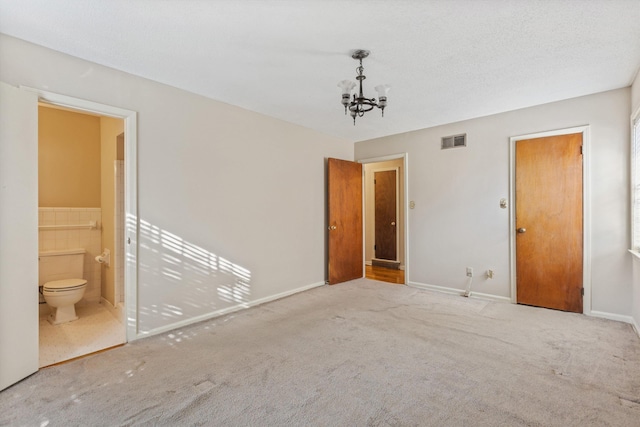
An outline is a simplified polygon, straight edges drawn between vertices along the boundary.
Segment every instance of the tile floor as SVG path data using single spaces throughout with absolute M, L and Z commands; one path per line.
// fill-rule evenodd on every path
M 79 320 L 54 326 L 46 320 L 49 311 L 48 307 L 41 307 L 39 323 L 39 366 L 43 367 L 125 343 L 126 338 L 124 325 L 109 311 L 102 304 L 85 304 L 75 306 Z

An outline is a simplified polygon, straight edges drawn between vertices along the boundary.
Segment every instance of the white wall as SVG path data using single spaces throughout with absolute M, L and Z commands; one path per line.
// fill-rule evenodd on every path
M 626 88 L 476 119 L 358 143 L 355 148 L 355 159 L 383 156 L 399 152 L 409 152 L 408 176 L 410 193 L 408 197 L 416 203 L 415 209 L 409 210 L 409 225 L 411 232 L 409 244 L 409 281 L 417 284 L 441 286 L 463 290 L 466 285 L 465 266 L 474 267 L 476 275 L 473 290 L 501 297 L 510 297 L 509 246 L 509 210 L 499 208 L 499 199 L 509 197 L 509 137 L 590 124 L 591 146 L 592 230 L 592 311 L 627 316 L 631 315 L 632 271 L 631 255 L 627 252 L 629 244 L 629 119 L 630 89 Z M 440 137 L 466 132 L 468 139 L 468 148 L 440 150 Z M 480 277 L 487 268 L 496 271 L 493 280 Z
M 640 336 L 640 259 L 634 257 L 633 268 L 633 282 L 632 305 L 632 314 L 635 324 L 636 331 Z M 631 89 L 631 113 L 634 114 L 640 110 L 640 70 L 636 75 L 636 76 Z
M 139 240 L 138 302 L 140 331 L 154 333 L 192 319 L 206 317 L 209 313 L 323 283 L 325 279 L 325 157 L 353 159 L 353 148 L 350 143 L 303 128 L 79 59 L 2 35 L 0 39 L 0 79 L 14 86 L 24 85 L 138 112 L 138 210 L 141 229 Z

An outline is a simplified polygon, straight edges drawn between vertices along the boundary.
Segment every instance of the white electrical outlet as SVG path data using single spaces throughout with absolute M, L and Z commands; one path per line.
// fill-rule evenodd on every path
M 467 267 L 466 270 L 466 276 L 471 277 L 473 277 L 473 268 L 469 267 Z

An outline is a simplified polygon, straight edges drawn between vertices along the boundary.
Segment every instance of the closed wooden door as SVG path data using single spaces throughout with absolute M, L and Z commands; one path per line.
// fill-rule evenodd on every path
M 354 162 L 330 158 L 328 158 L 328 212 L 329 216 L 328 237 L 328 278 L 329 284 L 335 284 L 363 277 L 363 237 L 362 196 L 362 164 Z
M 582 133 L 516 141 L 516 282 L 518 303 L 581 313 L 583 308 L 583 206 Z
M 391 260 L 395 261 L 397 259 L 396 234 L 396 220 L 396 170 L 390 171 L 374 172 L 375 204 L 375 257 L 379 259 Z

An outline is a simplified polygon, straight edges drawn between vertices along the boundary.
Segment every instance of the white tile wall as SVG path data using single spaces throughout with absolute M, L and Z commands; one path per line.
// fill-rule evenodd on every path
M 95 262 L 95 257 L 102 253 L 101 228 L 101 208 L 75 208 L 55 207 L 53 208 L 39 208 L 39 225 L 60 226 L 87 224 L 91 221 L 96 221 L 97 227 L 93 229 L 55 229 L 39 230 L 39 251 L 47 251 L 59 249 L 84 248 L 86 252 L 84 261 L 84 277 L 88 282 L 84 297 L 84 302 L 99 302 L 101 294 L 101 265 Z

